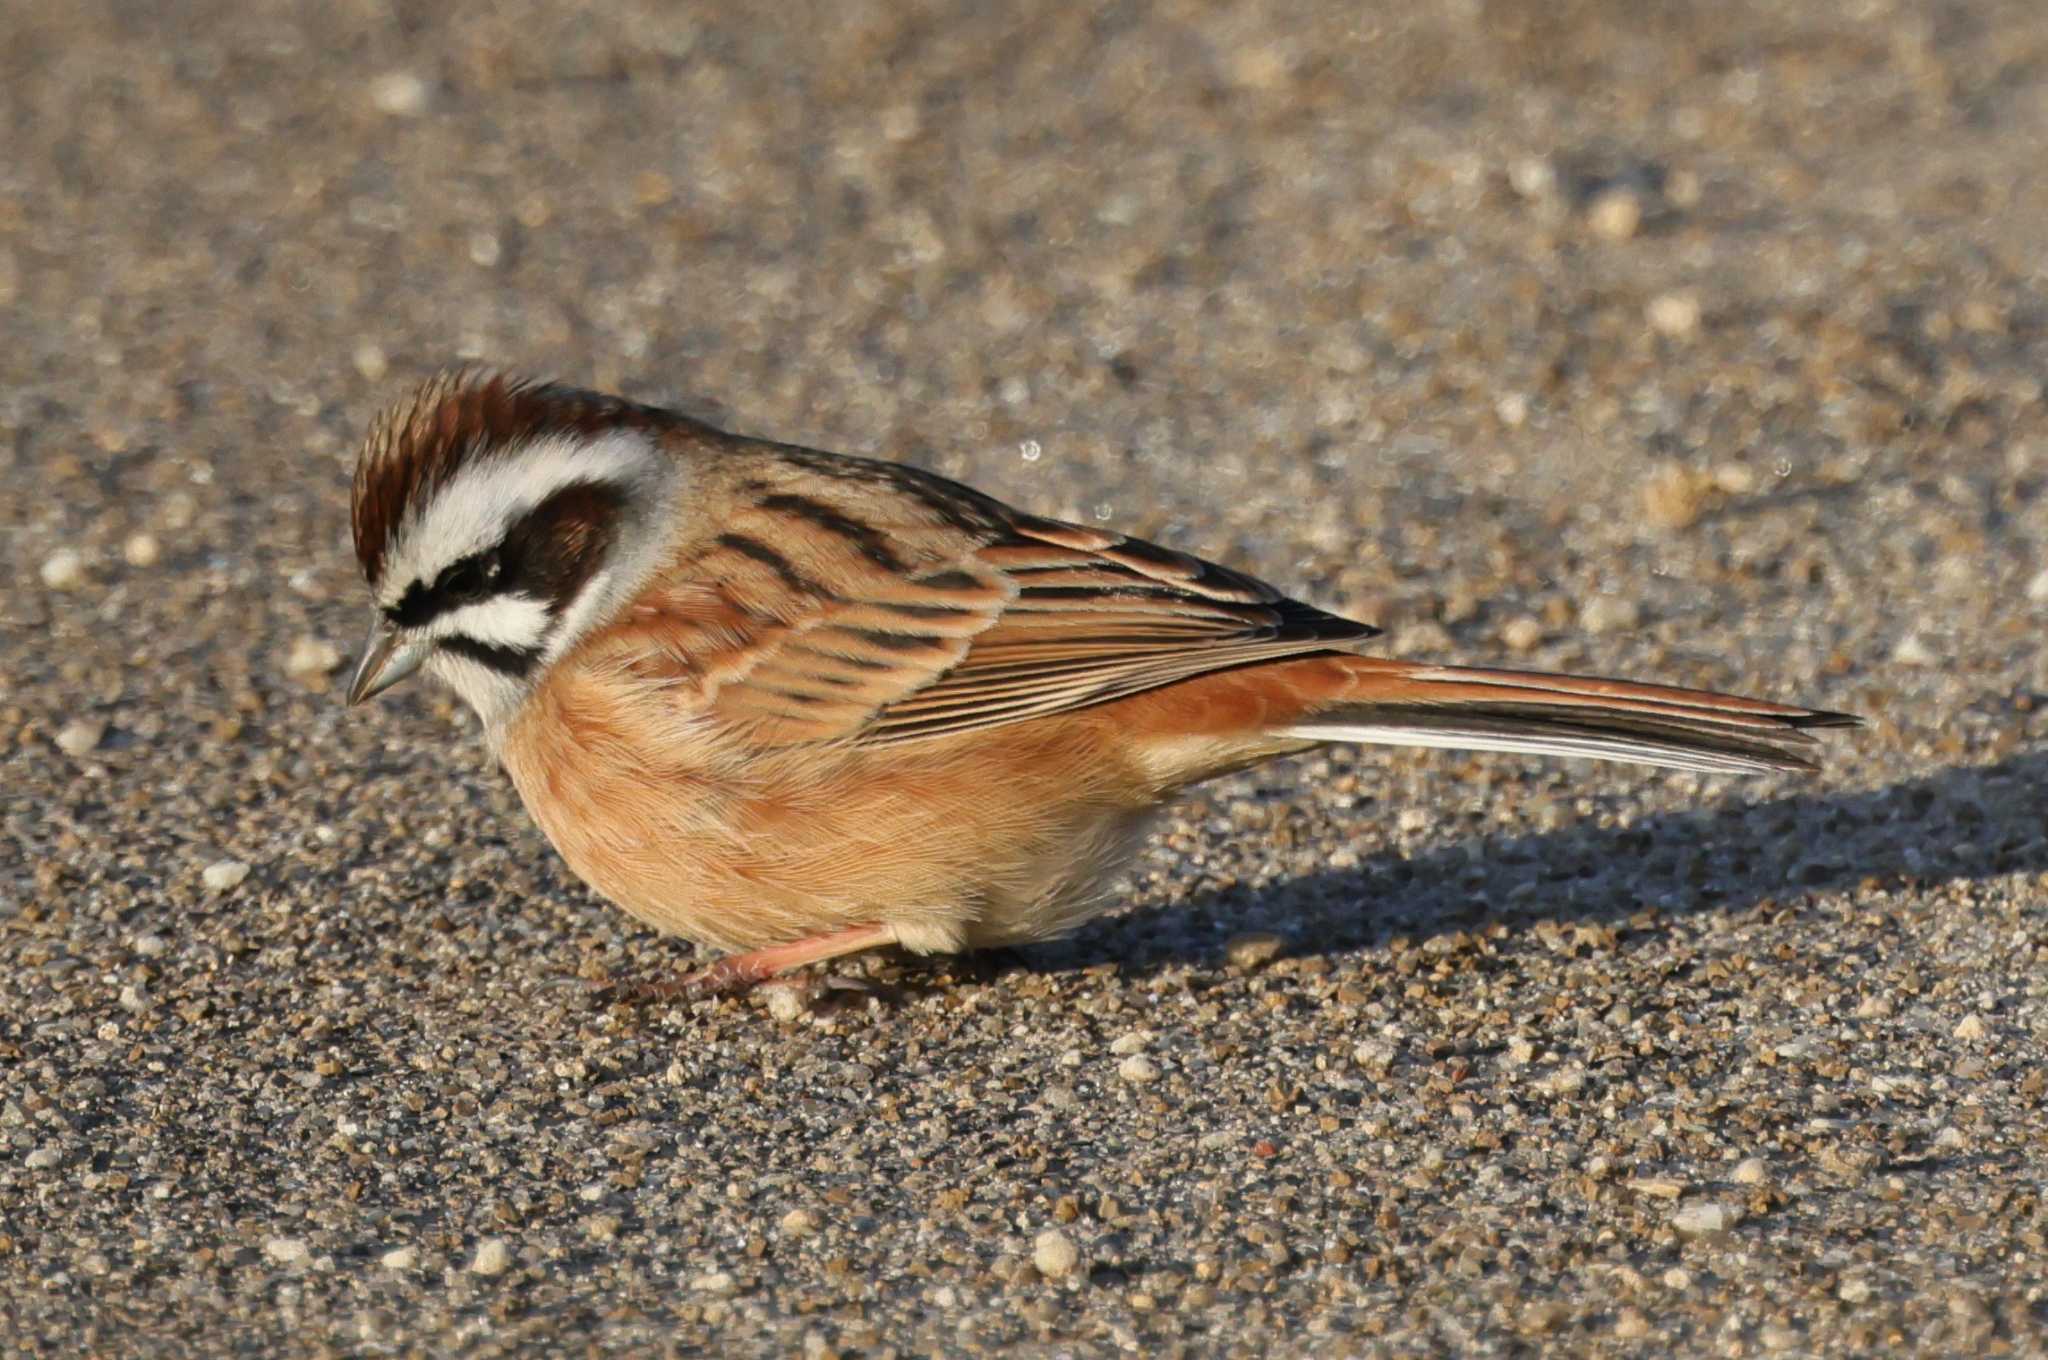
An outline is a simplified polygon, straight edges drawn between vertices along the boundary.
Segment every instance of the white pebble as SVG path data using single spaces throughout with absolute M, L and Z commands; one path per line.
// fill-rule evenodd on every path
M 1432 825 L 1433 818 L 1427 810 L 1417 807 L 1403 808 L 1396 816 L 1396 828 L 1403 834 L 1416 834 L 1426 830 Z
M 1524 652 L 1534 649 L 1543 639 L 1543 628 L 1540 622 L 1532 617 L 1522 616 L 1509 621 L 1502 627 L 1501 636 L 1504 642 L 1513 651 Z
M 1497 399 L 1495 406 L 1496 416 L 1503 425 L 1509 428 L 1521 428 L 1525 423 L 1529 415 L 1530 401 L 1526 394 L 1516 392 L 1504 394 Z
M 1989 1031 L 1979 1016 L 1973 1014 L 1965 1016 L 1954 1028 L 1953 1037 L 1972 1042 L 1981 1041 L 1987 1037 Z
M 151 999 L 145 986 L 131 983 L 122 987 L 118 996 L 118 1005 L 131 1013 L 140 1014 L 150 1010 Z
M 313 637 L 302 637 L 294 643 L 286 659 L 285 666 L 288 673 L 302 679 L 325 676 L 333 672 L 341 662 L 341 653 L 332 643 Z
M 801 984 L 782 983 L 765 985 L 760 990 L 765 1009 L 777 1021 L 788 1023 L 800 1019 L 808 1009 L 805 990 Z
M 1632 600 L 1625 597 L 1605 594 L 1595 596 L 1580 612 L 1580 622 L 1586 630 L 1596 635 L 1628 631 L 1640 626 L 1641 608 Z
M 730 1296 L 737 1292 L 737 1282 L 729 1272 L 717 1271 L 700 1275 L 692 1281 L 692 1287 L 697 1291 L 723 1297 Z
M 428 101 L 428 87 L 422 79 L 410 72 L 395 71 L 372 80 L 369 91 L 372 103 L 381 112 L 395 116 L 415 116 L 424 111 Z
M 405 1246 L 386 1251 L 380 1258 L 380 1264 L 386 1269 L 394 1271 L 409 1271 L 418 1264 L 418 1252 L 414 1247 Z
M 218 892 L 230 891 L 241 884 L 249 875 L 251 867 L 247 862 L 233 859 L 224 859 L 208 865 L 202 871 L 202 883 L 209 891 Z
M 1587 216 L 1589 228 L 1598 236 L 1609 241 L 1623 241 L 1635 236 L 1640 226 L 1644 208 L 1637 195 L 1627 189 L 1603 191 L 1589 206 Z
M 1892 660 L 1898 664 L 1912 666 L 1927 666 L 1935 664 L 1939 659 L 1936 653 L 1916 634 L 1908 634 L 1897 643 L 1892 652 Z
M 480 230 L 471 234 L 468 244 L 468 255 L 472 262 L 479 267 L 490 268 L 498 264 L 502 256 L 501 242 L 496 234 Z
M 1650 301 L 1646 309 L 1646 318 L 1651 327 L 1659 334 L 1672 339 L 1688 339 L 1698 332 L 1701 319 L 1701 305 L 1697 296 L 1691 292 L 1677 291 L 1658 295 Z
M 139 568 L 149 568 L 157 564 L 161 556 L 161 544 L 153 534 L 146 532 L 138 532 L 129 536 L 123 543 L 123 558 L 129 565 Z
M 71 590 L 83 584 L 85 579 L 85 559 L 76 549 L 64 548 L 53 553 L 41 564 L 40 575 L 45 586 L 53 590 Z
M 780 1231 L 786 1236 L 798 1238 L 811 1236 L 819 1230 L 820 1220 L 816 1214 L 806 1209 L 796 1208 L 786 1213 L 779 1222 Z
M 1663 1285 L 1674 1292 L 1681 1292 L 1692 1287 L 1693 1279 L 1690 1273 L 1681 1267 L 1673 1267 L 1666 1270 L 1660 1278 Z
M 388 370 L 388 360 L 384 350 L 373 341 L 365 340 L 357 343 L 352 356 L 354 365 L 361 376 L 370 381 L 376 381 L 384 377 Z
M 1517 160 L 1509 167 L 1508 174 L 1510 185 L 1518 195 L 1526 199 L 1546 197 L 1556 190 L 1557 175 L 1554 167 L 1548 159 L 1538 156 L 1527 156 Z
M 1040 1273 L 1048 1279 L 1063 1279 L 1075 1271 L 1079 1264 L 1080 1256 L 1078 1249 L 1071 1239 L 1056 1229 L 1047 1229 L 1037 1235 L 1034 1241 L 1033 1262 Z
M 105 733 L 105 723 L 89 718 L 79 718 L 65 725 L 55 736 L 54 740 L 59 749 L 73 758 L 82 758 L 94 750 L 99 744 Z
M 1768 1167 L 1761 1158 L 1752 1157 L 1743 1160 L 1734 1168 L 1731 1178 L 1737 1184 L 1752 1186 L 1764 1184 L 1768 1179 Z
M 1149 1031 L 1139 1030 L 1123 1034 L 1111 1044 L 1111 1053 L 1118 1056 L 1126 1056 L 1142 1052 L 1152 1041 L 1153 1036 Z
M 1744 496 L 1756 491 L 1759 477 L 1754 469 L 1745 464 L 1729 462 L 1717 465 L 1712 471 L 1711 479 L 1715 489 L 1732 496 Z
M 311 1254 L 304 1240 L 293 1238 L 275 1237 L 266 1240 L 263 1247 L 264 1253 L 270 1260 L 280 1264 L 292 1264 L 304 1261 Z
M 470 1267 L 473 1273 L 485 1276 L 496 1276 L 505 1272 L 511 1265 L 511 1253 L 508 1243 L 502 1238 L 493 1237 L 485 1239 L 479 1243 Z
M 49 1144 L 32 1150 L 24 1159 L 24 1165 L 31 1170 L 45 1170 L 59 1166 L 62 1161 L 62 1152 L 56 1147 Z
M 1851 1277 L 1842 1280 L 1837 1289 L 1838 1296 L 1842 1301 L 1852 1304 L 1860 1304 L 1869 1300 L 1874 1294 L 1874 1289 L 1867 1279 L 1859 1277 Z
M 1159 1072 L 1158 1065 L 1141 1054 L 1133 1054 L 1122 1061 L 1117 1068 L 1119 1077 L 1125 1081 L 1135 1084 L 1149 1083 L 1157 1079 Z
M 2031 602 L 2039 604 L 2048 604 L 2048 568 L 2044 568 L 2031 579 L 2025 588 L 2026 598 Z
M 144 957 L 158 957 L 167 952 L 169 947 L 169 941 L 164 937 L 152 933 L 136 937 L 132 946 L 135 953 Z
M 1711 1201 L 1696 1201 L 1680 1208 L 1673 1216 L 1671 1222 L 1674 1229 L 1684 1236 L 1699 1236 L 1722 1232 L 1734 1226 L 1740 1219 L 1742 1213 L 1733 1206 Z

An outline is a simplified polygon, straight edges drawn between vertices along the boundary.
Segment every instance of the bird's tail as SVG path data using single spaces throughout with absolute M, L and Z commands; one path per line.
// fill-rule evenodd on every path
M 1585 757 L 1714 773 L 1815 770 L 1813 730 L 1860 725 L 1858 717 L 1719 693 L 1598 678 L 1435 665 L 1348 656 L 1319 658 L 1294 665 L 1334 664 L 1343 674 L 1324 702 L 1292 719 L 1278 734 L 1303 739 Z

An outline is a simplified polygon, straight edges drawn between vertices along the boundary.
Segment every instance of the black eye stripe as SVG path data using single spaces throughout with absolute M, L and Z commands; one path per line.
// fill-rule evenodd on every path
M 443 569 L 430 585 L 417 581 L 412 582 L 396 604 L 384 610 L 386 617 L 403 629 L 423 626 L 447 611 L 484 598 L 502 577 L 501 558 L 496 550 L 468 555 Z

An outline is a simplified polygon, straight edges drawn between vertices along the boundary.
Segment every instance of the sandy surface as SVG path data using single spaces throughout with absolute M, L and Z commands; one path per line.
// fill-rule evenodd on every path
M 2041 1353 L 2048 1348 L 2048 659 L 2048 173 L 2048 29 L 2034 0 L 1390 5 L 823 5 L 773 22 L 732 7 L 356 4 L 9 5 L 0 30 L 0 1106 L 0 1349 L 9 1354 L 826 1354 Z M 688 961 L 568 880 L 449 699 L 422 686 L 345 714 L 334 691 L 364 604 L 345 542 L 346 474 L 370 415 L 431 367 L 469 356 L 711 411 L 742 430 L 914 459 L 1024 503 L 1213 554 L 1388 628 L 1393 651 L 1733 686 L 1870 715 L 1815 779 L 1736 782 L 1504 758 L 1336 752 L 1209 787 L 1154 842 L 1118 914 L 1078 938 L 1015 958 L 849 966 L 877 989 L 640 1011 L 594 1007 L 568 979 Z

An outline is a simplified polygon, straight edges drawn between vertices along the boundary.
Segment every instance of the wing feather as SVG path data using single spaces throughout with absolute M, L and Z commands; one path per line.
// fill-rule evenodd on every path
M 783 481 L 753 478 L 754 493 L 714 540 L 688 555 L 657 583 L 643 612 L 641 636 L 663 640 L 637 664 L 679 667 L 706 712 L 767 746 L 836 741 L 875 745 L 961 733 L 1087 707 L 1216 671 L 1319 650 L 1373 635 L 1377 630 L 1288 599 L 1263 582 L 1189 555 L 1105 531 L 1017 513 L 967 488 L 904 466 L 798 452 L 804 460 Z

